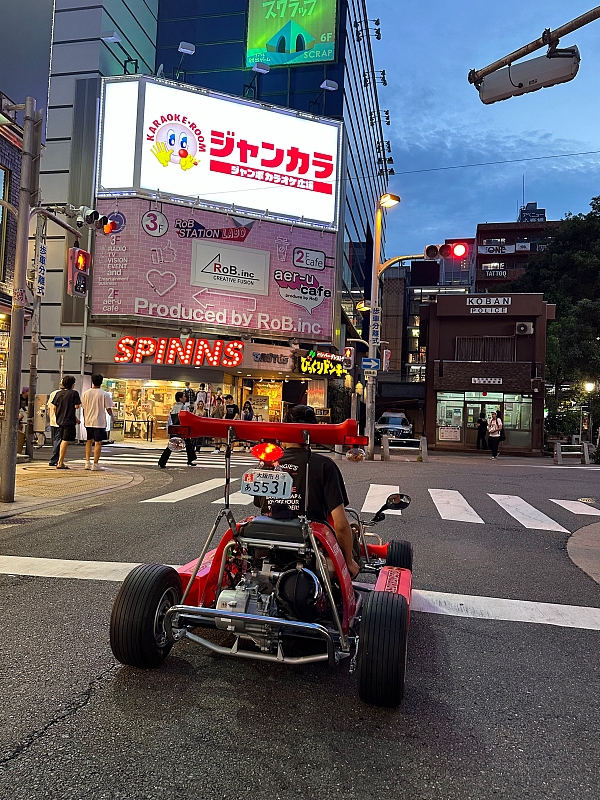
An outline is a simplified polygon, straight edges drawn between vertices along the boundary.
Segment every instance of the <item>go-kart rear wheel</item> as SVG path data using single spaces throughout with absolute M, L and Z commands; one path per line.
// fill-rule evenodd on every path
M 412 571 L 413 561 L 413 552 L 411 543 L 405 540 L 398 540 L 389 542 L 386 560 L 386 565 L 408 569 Z
M 156 667 L 165 659 L 172 647 L 168 640 L 164 626 L 165 613 L 170 607 L 179 603 L 182 596 L 182 586 L 180 576 L 172 567 L 154 564 L 137 566 L 127 576 L 120 589 L 113 605 L 110 623 L 110 644 L 114 655 L 121 663 L 135 667 L 148 668 Z
M 367 598 L 362 615 L 357 662 L 358 694 L 361 700 L 372 705 L 387 707 L 396 707 L 402 702 L 404 691 L 409 615 L 408 605 L 405 597 L 387 592 L 373 591 Z

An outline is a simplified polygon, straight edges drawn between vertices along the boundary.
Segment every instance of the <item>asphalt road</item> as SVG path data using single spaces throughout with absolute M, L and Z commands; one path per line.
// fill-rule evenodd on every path
M 118 665 L 108 644 L 108 623 L 117 582 L 33 577 L 0 574 L 0 603 L 4 634 L 0 690 L 4 705 L 0 739 L 0 798 L 121 799 L 241 798 L 249 795 L 258 800 L 336 798 L 368 800 L 386 796 L 424 800 L 597 798 L 600 772 L 599 632 L 569 627 L 414 613 L 411 621 L 405 701 L 398 711 L 374 709 L 356 699 L 356 682 L 344 664 L 332 672 L 322 665 L 294 668 L 220 658 L 189 642 L 179 643 L 159 671 L 140 671 Z M 549 500 L 600 496 L 598 471 L 549 468 L 549 462 L 515 462 L 455 457 L 421 463 L 342 464 L 352 504 L 360 508 L 371 484 L 397 485 L 414 500 L 401 517 L 389 517 L 377 529 L 384 539 L 409 538 L 415 549 L 414 585 L 420 590 L 594 607 L 600 607 L 600 587 L 570 561 L 565 548 L 569 534 L 596 519 L 575 515 Z M 139 502 L 221 476 L 219 468 L 157 468 L 143 463 L 135 468 L 146 480 L 130 490 L 38 512 L 0 524 L 0 555 L 95 561 L 186 563 L 199 551 L 218 506 L 219 488 L 172 504 Z M 526 529 L 488 494 L 520 496 L 567 531 Z M 427 489 L 456 489 L 482 519 L 483 525 L 442 519 Z

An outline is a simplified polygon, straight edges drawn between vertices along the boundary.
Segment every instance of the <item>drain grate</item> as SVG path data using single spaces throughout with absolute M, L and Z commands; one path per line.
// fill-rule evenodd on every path
M 586 497 L 582 498 L 578 498 L 578 501 L 583 503 L 592 504 L 596 502 L 597 501 L 593 498 Z

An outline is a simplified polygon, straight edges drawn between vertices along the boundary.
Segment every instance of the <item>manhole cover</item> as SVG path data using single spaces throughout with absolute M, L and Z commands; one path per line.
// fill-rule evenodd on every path
M 589 504 L 592 504 L 596 502 L 597 501 L 593 498 L 585 497 L 583 498 L 578 498 L 578 501 L 581 502 Z

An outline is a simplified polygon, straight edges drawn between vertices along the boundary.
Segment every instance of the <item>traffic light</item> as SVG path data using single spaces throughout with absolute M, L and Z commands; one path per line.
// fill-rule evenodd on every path
M 389 349 L 383 349 L 382 370 L 387 373 L 389 370 L 392 351 Z
M 108 216 L 102 215 L 95 209 L 81 205 L 76 211 L 76 221 L 77 227 L 81 228 L 85 226 L 92 230 L 101 231 L 106 235 L 112 233 L 118 226 L 114 220 L 109 220 Z
M 451 244 L 433 244 L 429 245 L 424 248 L 424 257 L 429 260 L 454 258 L 459 259 L 463 259 L 468 255 L 469 249 L 468 245 L 463 242 L 455 242 Z
M 68 252 L 68 277 L 67 291 L 70 296 L 79 297 L 86 297 L 89 289 L 89 282 L 91 263 L 91 253 L 78 247 L 71 247 Z
M 345 369 L 350 370 L 354 368 L 355 360 L 355 348 L 348 346 L 344 348 L 343 356 L 344 354 L 344 360 L 343 365 Z

